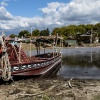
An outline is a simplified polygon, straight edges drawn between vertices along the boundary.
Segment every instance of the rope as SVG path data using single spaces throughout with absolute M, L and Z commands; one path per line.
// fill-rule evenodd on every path
M 8 56 L 7 52 L 3 57 L 2 55 L 2 63 L 3 61 L 2 66 L 3 67 L 2 74 L 2 79 L 5 81 L 9 81 L 11 78 L 11 66 L 9 62 Z
M 8 56 L 7 52 L 7 48 L 5 44 L 5 39 L 4 41 L 2 36 L 0 36 L 0 39 L 2 43 L 3 49 L 1 60 L 3 61 L 1 61 L 2 73 L 2 79 L 5 81 L 9 81 L 11 78 L 11 67 Z
M 14 46 L 13 45 L 15 52 L 17 56 L 17 60 L 18 58 L 18 54 L 16 50 L 15 45 Z

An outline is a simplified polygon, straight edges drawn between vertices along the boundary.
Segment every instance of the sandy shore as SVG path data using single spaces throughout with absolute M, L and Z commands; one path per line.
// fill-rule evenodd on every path
M 4 85 L 5 84 L 0 85 L 0 100 L 100 100 L 100 80 L 81 80 L 77 79 L 79 80 L 74 79 L 69 82 L 71 83 L 69 84 L 68 85 L 69 81 L 70 80 L 65 79 L 61 79 L 57 78 L 58 79 L 37 79 L 39 80 L 34 79 L 20 80 L 7 85 L 8 84 Z M 72 87 L 69 86 L 71 84 Z

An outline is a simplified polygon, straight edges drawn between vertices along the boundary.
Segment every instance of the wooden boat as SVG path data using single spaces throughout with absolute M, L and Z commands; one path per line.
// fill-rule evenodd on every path
M 38 76 L 36 75 L 41 76 L 45 76 L 49 74 L 52 74 L 53 71 L 59 68 L 60 65 L 61 67 L 61 52 L 54 51 L 50 53 L 38 54 L 34 56 L 30 56 L 28 57 L 25 53 L 21 48 L 21 47 L 16 44 L 12 44 L 7 41 L 4 40 L 6 39 L 2 36 L 0 36 L 0 41 L 3 48 L 1 51 L 3 51 L 0 54 L 1 56 L 0 57 L 1 61 L 0 66 L 0 72 L 1 70 L 0 74 L 3 80 L 7 81 L 11 79 L 13 75 L 14 76 L 17 76 L 15 77 L 20 76 L 18 77 L 23 76 Z

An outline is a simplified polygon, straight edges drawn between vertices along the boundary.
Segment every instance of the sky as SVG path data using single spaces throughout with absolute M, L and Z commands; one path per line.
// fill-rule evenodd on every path
M 0 34 L 2 30 L 7 34 L 5 35 L 13 34 L 11 33 L 17 34 L 22 30 L 27 30 L 31 31 L 31 27 L 33 31 L 34 30 L 38 28 L 38 29 L 42 30 L 48 28 L 51 30 L 56 27 L 58 27 L 67 26 L 72 24 L 76 25 L 83 24 L 95 24 L 100 22 L 100 0 L 41 0 L 43 1 L 37 0 L 0 0 Z

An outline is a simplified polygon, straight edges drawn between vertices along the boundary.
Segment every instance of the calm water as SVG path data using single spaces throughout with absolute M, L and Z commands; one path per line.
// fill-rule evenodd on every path
M 59 72 L 59 74 L 61 77 L 68 78 L 74 77 L 75 78 L 90 79 L 100 79 L 100 47 L 96 47 L 98 48 L 81 48 L 67 49 L 63 49 L 62 52 L 62 66 Z
M 62 49 L 62 66 L 60 70 L 59 71 L 59 76 L 65 78 L 70 78 L 74 77 L 75 78 L 90 79 L 100 79 L 100 47 L 97 47 L 93 48 L 76 48 L 68 49 L 70 48 Z M 48 50 L 50 49 L 46 50 L 46 53 L 50 52 L 53 50 Z M 31 52 L 34 53 L 31 55 L 35 55 L 36 54 L 36 50 L 35 52 Z M 45 52 L 42 49 L 41 53 Z

